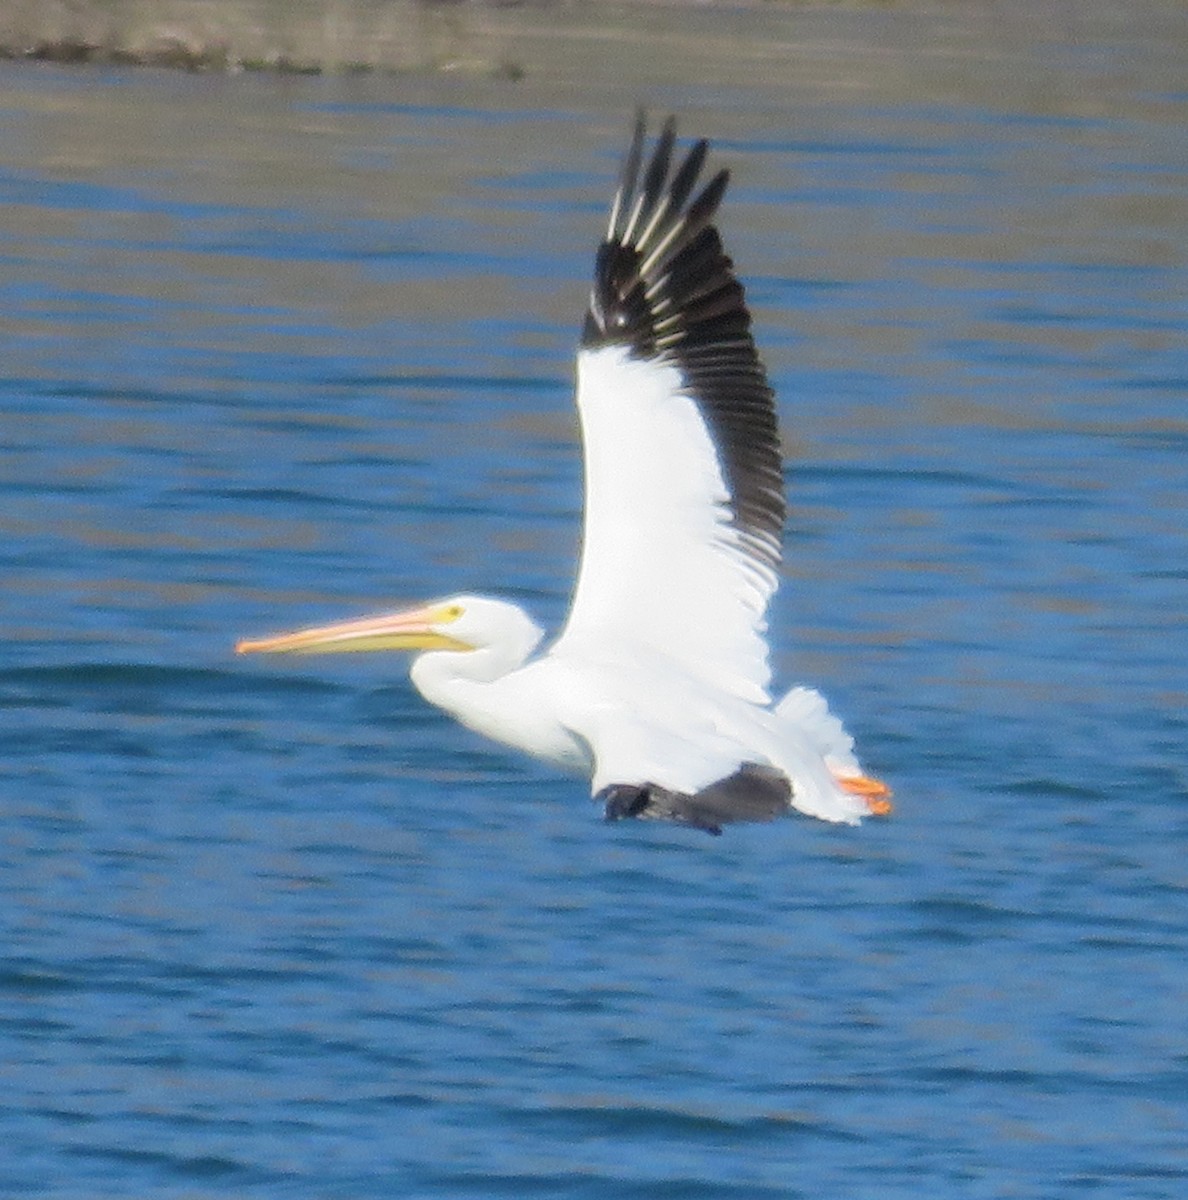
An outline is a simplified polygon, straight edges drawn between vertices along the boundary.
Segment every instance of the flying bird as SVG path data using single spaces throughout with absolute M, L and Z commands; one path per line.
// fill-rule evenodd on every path
M 816 690 L 796 686 L 776 704 L 771 697 L 765 612 L 778 583 L 785 501 L 774 395 L 754 343 L 744 294 L 714 222 L 730 176 L 723 168 L 699 188 L 708 142 L 697 140 L 674 168 L 675 119 L 666 121 L 645 164 L 645 120 L 639 113 L 594 268 L 594 279 L 577 358 L 576 398 L 584 457 L 585 502 L 580 565 L 568 617 L 558 637 L 539 655 L 544 632 L 519 606 L 486 596 L 458 595 L 409 610 L 238 643 L 239 653 L 415 650 L 410 679 L 420 693 L 473 730 L 574 772 L 588 773 L 607 819 L 639 818 L 675 821 L 717 835 L 726 823 L 770 820 L 794 810 L 829 821 L 857 824 L 864 815 L 890 813 L 889 788 L 862 771 L 845 728 Z

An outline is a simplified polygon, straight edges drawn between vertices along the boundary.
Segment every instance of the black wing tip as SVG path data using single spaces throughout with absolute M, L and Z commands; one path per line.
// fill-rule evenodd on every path
M 722 166 L 696 191 L 709 149 L 706 139 L 696 140 L 673 171 L 676 117 L 667 117 L 645 163 L 646 116 L 640 108 L 619 181 L 606 234 L 596 253 L 593 288 L 582 331 L 581 348 L 591 350 L 614 345 L 625 346 L 635 358 L 662 360 L 690 366 L 710 357 L 721 365 L 723 352 L 755 385 L 767 386 L 751 337 L 751 320 L 745 297 L 714 222 L 731 179 L 730 169 Z
M 751 547 L 752 556 L 773 569 L 780 559 L 779 543 L 785 517 L 779 438 L 774 397 L 754 344 L 745 294 L 714 222 L 730 181 L 730 169 L 721 167 L 697 190 L 709 147 L 705 139 L 696 140 L 673 171 L 676 118 L 667 118 L 645 164 L 646 116 L 639 109 L 607 232 L 595 258 L 594 284 L 580 339 L 583 351 L 621 346 L 633 357 L 677 366 L 711 429 L 728 479 L 736 526 L 760 540 Z
M 677 127 L 676 116 L 666 117 L 645 164 L 646 111 L 637 109 L 631 138 L 616 192 L 606 235 L 596 257 L 594 284 L 582 338 L 583 349 L 623 343 L 643 358 L 656 354 L 655 308 L 662 304 L 668 312 L 680 298 L 679 294 L 665 295 L 653 288 L 670 266 L 680 262 L 691 245 L 700 245 L 696 259 L 707 259 L 699 234 L 715 238 L 715 251 L 703 265 L 731 275 L 732 264 L 724 255 L 712 224 L 731 178 L 728 168 L 720 168 L 690 203 L 690 199 L 708 152 L 708 141 L 700 139 L 692 145 L 674 173 L 671 169 Z M 677 294 L 683 289 L 670 287 L 666 290 Z

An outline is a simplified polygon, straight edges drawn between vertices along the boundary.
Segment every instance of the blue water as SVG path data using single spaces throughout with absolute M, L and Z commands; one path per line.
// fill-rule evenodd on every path
M 418 700 L 397 661 L 235 661 L 234 639 L 461 589 L 500 590 L 556 624 L 573 572 L 581 483 L 568 386 L 576 318 L 629 110 L 489 84 L 228 80 L 0 67 L 3 360 L 0 383 L 0 1196 L 239 1197 L 1173 1198 L 1188 1194 L 1188 449 L 1184 185 L 1186 98 L 1114 80 L 1109 103 L 1054 115 L 1034 96 L 915 98 L 847 91 L 720 108 L 709 85 L 657 90 L 737 171 L 725 225 L 782 401 L 792 513 L 772 646 L 781 677 L 819 684 L 858 735 L 865 763 L 897 789 L 896 817 L 851 831 L 797 819 L 711 838 L 677 828 L 601 824 L 584 786 L 478 740 Z

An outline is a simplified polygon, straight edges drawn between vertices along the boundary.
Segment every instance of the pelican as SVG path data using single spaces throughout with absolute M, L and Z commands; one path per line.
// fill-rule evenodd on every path
M 594 266 L 594 280 L 577 356 L 576 398 L 584 457 L 585 504 L 578 578 L 563 631 L 538 655 L 544 632 L 521 608 L 499 599 L 463 594 L 403 611 L 237 643 L 238 653 L 314 653 L 415 650 L 410 679 L 421 695 L 479 733 L 577 773 L 588 773 L 607 820 L 638 818 L 674 821 L 716 835 L 726 823 L 770 820 L 794 810 L 826 821 L 856 824 L 866 815 L 890 813 L 889 788 L 861 770 L 851 737 L 816 689 L 795 687 L 776 703 L 771 697 L 765 612 L 778 583 L 785 504 L 774 395 L 754 344 L 745 296 L 714 224 L 730 175 L 722 168 L 697 190 L 708 149 L 705 139 L 695 142 L 674 170 L 675 120 L 669 117 L 644 163 L 645 119 L 640 112 Z

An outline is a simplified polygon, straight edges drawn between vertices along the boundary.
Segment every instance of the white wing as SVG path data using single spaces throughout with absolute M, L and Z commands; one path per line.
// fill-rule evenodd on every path
M 576 652 L 591 659 L 599 646 L 667 659 L 689 680 L 731 697 L 766 704 L 769 677 L 764 613 L 776 585 L 784 510 L 780 456 L 773 396 L 754 346 L 745 298 L 712 222 L 729 176 L 723 170 L 688 204 L 707 150 L 699 141 L 669 180 L 674 131 L 670 120 L 640 181 L 643 118 L 639 119 L 605 239 L 598 251 L 593 292 L 578 360 L 577 398 L 585 458 L 586 498 L 581 565 L 568 622 L 552 653 Z

